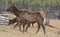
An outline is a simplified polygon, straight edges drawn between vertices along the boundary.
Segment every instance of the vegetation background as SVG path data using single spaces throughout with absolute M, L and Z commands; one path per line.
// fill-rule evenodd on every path
M 7 5 L 11 5 L 12 3 L 16 3 L 17 7 L 20 8 L 24 8 L 34 10 L 41 10 L 42 8 L 43 12 L 44 10 L 46 14 L 51 8 L 54 9 L 59 9 L 60 7 L 60 0 L 0 0 L 0 9 L 2 5 L 6 6 Z M 0 10 L 1 12 L 1 8 Z

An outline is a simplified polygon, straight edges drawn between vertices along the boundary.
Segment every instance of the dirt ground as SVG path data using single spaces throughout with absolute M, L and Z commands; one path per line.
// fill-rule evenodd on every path
M 37 29 L 37 25 L 36 27 L 37 24 L 34 24 L 34 27 L 31 26 L 26 33 L 25 31 L 24 33 L 19 31 L 18 27 L 15 29 L 14 30 L 12 26 L 10 26 L 0 25 L 0 37 L 60 37 L 60 20 L 52 19 L 51 19 L 49 23 L 49 24 L 58 28 L 59 29 L 48 27 L 49 26 L 45 26 L 46 28 L 46 32 L 45 36 L 42 28 L 41 28 L 37 34 L 35 33 Z

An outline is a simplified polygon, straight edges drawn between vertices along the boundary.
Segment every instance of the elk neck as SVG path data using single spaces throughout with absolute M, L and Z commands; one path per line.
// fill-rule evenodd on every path
M 16 8 L 15 10 L 14 8 L 14 13 L 18 18 L 20 16 L 21 12 L 22 11 L 18 11 L 20 10 Z

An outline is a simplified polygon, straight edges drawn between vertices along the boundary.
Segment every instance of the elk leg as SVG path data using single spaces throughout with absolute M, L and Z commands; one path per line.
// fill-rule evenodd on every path
M 30 23 L 28 24 L 27 25 L 25 32 L 29 29 L 27 28 L 30 27 Z
M 45 27 L 42 23 L 41 25 L 43 29 L 45 35 L 45 32 L 46 34 Z
M 25 25 L 27 24 L 23 24 L 23 31 L 24 33 Z
M 33 24 L 32 22 L 32 28 L 33 26 L 34 22 Z
M 41 23 L 43 23 L 43 22 L 42 18 L 41 18 L 37 16 L 36 18 L 37 20 L 38 28 L 36 32 L 37 33 L 39 31 Z M 40 20 L 41 20 L 41 21 L 40 22 Z
M 22 24 L 19 24 L 19 29 L 22 33 L 21 26 Z
M 40 28 L 40 24 L 38 22 L 38 31 L 37 29 L 36 34 L 38 32 Z
M 34 25 L 33 24 L 36 22 L 33 22 L 32 25 L 33 28 Z
M 14 30 L 16 27 L 16 25 L 17 27 L 19 23 L 18 23 L 14 26 Z

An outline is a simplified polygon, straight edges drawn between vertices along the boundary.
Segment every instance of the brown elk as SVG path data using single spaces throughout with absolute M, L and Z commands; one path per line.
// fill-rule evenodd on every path
M 17 18 L 18 17 L 21 18 L 22 16 L 23 20 L 24 20 L 28 21 L 26 30 L 27 30 L 30 24 L 30 23 L 35 22 L 37 22 L 38 26 L 38 31 L 37 29 L 36 34 L 39 30 L 40 29 L 40 25 L 41 25 L 44 31 L 45 34 L 45 26 L 43 24 L 44 19 L 41 14 L 40 12 L 31 11 L 27 10 L 24 10 L 20 9 L 20 10 L 15 6 L 13 5 L 7 9 L 7 11 L 11 11 L 10 12 L 15 14 Z M 26 23 L 26 22 L 25 21 L 25 23 Z
M 17 20 L 17 17 L 14 18 L 9 20 L 9 25 L 16 23 L 17 22 L 16 18 Z M 31 23 L 32 25 L 33 28 L 33 24 L 36 22 Z M 14 26 L 14 28 L 15 28 L 15 27 Z
M 18 22 L 17 23 L 21 23 L 19 22 L 20 19 L 19 18 L 21 18 L 22 17 L 23 19 L 21 21 L 24 22 L 24 25 L 23 26 L 27 24 L 27 28 L 26 28 L 27 31 L 29 25 L 31 24 L 32 22 L 37 22 L 38 25 L 38 30 L 36 31 L 36 34 L 39 30 L 40 29 L 40 25 L 41 25 L 44 31 L 45 34 L 45 26 L 43 25 L 43 21 L 44 21 L 44 14 L 39 12 L 31 11 L 31 10 L 26 10 L 26 9 L 19 9 L 15 5 L 12 5 L 10 8 L 7 9 L 7 11 L 11 11 L 11 13 L 14 13 L 16 15 L 16 17 L 19 17 L 17 19 Z M 25 22 L 24 21 L 25 20 Z M 19 19 L 19 20 L 18 19 Z M 26 23 L 27 22 L 27 23 Z M 23 24 L 23 23 L 22 23 Z M 26 24 L 25 23 L 26 23 Z M 49 26 L 49 25 L 48 26 Z
M 25 25 L 26 24 L 25 22 L 26 22 L 26 20 L 25 21 L 21 21 L 22 20 L 21 18 L 18 19 L 17 17 L 16 18 L 9 20 L 9 25 L 12 24 L 16 23 L 16 25 L 13 27 L 16 28 L 17 25 L 19 25 L 18 22 L 20 22 L 20 25 L 22 25 L 22 23 Z M 30 23 L 32 24 L 32 27 L 35 22 Z M 20 31 L 22 31 L 20 27 Z M 21 19 L 21 20 L 20 20 Z M 18 20 L 19 20 L 19 21 Z M 17 23 L 16 23 L 17 22 Z M 30 26 L 29 27 L 30 27 Z
M 16 18 L 9 20 L 9 25 L 12 24 L 16 23 L 16 25 L 14 26 L 14 28 L 19 25 L 19 29 L 20 29 L 20 31 L 22 31 L 21 29 L 21 26 L 23 24 L 23 31 L 24 31 L 24 26 L 26 25 L 25 20 L 23 18 L 16 17 Z M 22 19 L 23 19 L 23 20 Z M 17 22 L 17 23 L 16 23 Z

